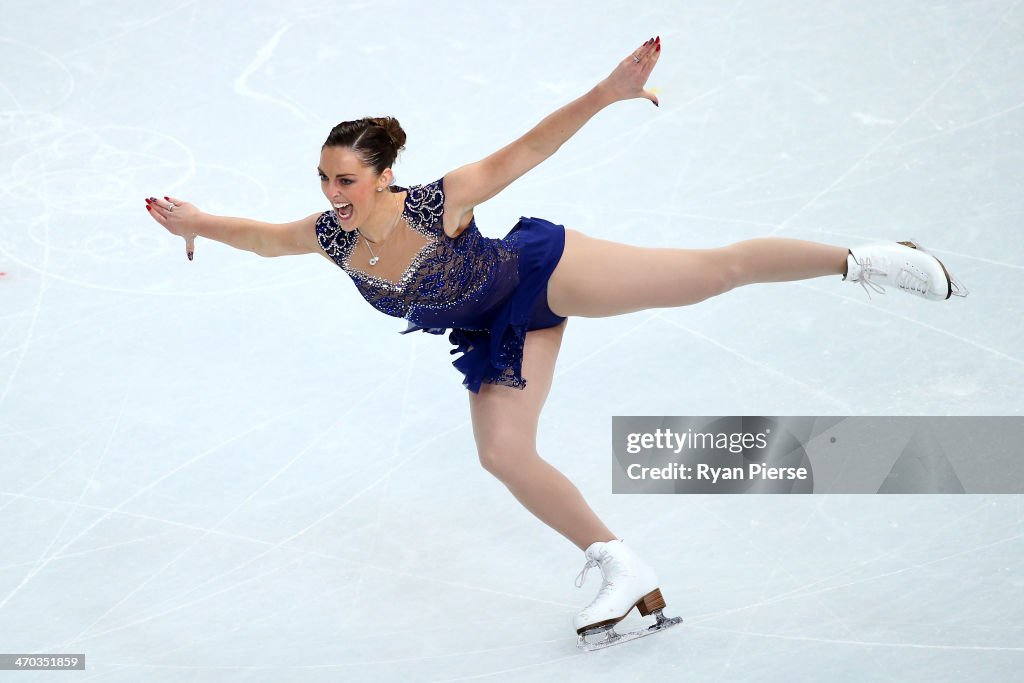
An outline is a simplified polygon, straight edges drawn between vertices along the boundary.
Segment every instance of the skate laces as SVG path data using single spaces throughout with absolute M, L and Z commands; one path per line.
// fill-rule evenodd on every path
M 891 283 L 899 289 L 924 296 L 928 293 L 929 286 L 928 279 L 906 266 L 902 266 Z M 869 288 L 880 294 L 885 294 L 885 289 L 878 283 L 873 281 L 872 276 L 889 277 L 888 272 L 872 264 L 870 257 L 862 257 L 862 270 L 859 282 L 871 299 Z
M 896 280 L 896 286 L 901 289 L 923 295 L 927 294 L 928 288 L 928 284 L 927 279 L 917 275 L 905 267 L 899 273 Z
M 888 274 L 885 271 L 873 265 L 871 261 L 870 257 L 861 257 L 860 261 L 854 258 L 861 267 L 861 272 L 858 281 L 865 291 L 871 300 L 871 295 L 869 288 L 880 294 L 885 295 L 885 288 L 872 280 L 872 275 L 878 275 L 884 277 Z
M 584 584 L 587 572 L 592 568 L 600 566 L 598 560 L 589 560 L 587 562 L 577 576 L 575 582 L 575 586 L 581 589 Z
M 861 267 L 861 272 L 857 280 L 871 299 L 871 289 L 880 294 L 885 294 L 885 288 L 875 281 L 875 277 L 903 291 L 925 297 L 931 292 L 932 280 L 925 270 L 915 265 L 909 257 L 897 256 L 893 258 L 880 257 L 877 264 L 871 257 L 866 255 L 859 258 L 854 257 L 854 261 Z M 939 261 L 915 241 L 905 241 L 897 243 L 925 255 L 941 265 Z M 950 290 L 953 290 L 952 278 L 950 278 Z M 943 266 L 943 272 L 948 276 Z
M 602 569 L 602 576 L 604 579 L 602 585 L 594 599 L 588 604 L 584 611 L 591 608 L 602 600 L 604 596 L 614 589 L 614 583 L 608 580 L 604 575 L 604 571 Z M 582 588 L 587 572 L 594 567 L 600 567 L 600 563 L 596 560 L 591 560 L 586 563 L 581 571 L 578 575 L 575 584 L 577 588 Z

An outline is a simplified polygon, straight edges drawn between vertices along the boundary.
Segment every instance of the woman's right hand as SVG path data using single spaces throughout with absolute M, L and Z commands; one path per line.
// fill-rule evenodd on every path
M 186 250 L 189 260 L 193 259 L 195 238 L 198 234 L 198 225 L 201 218 L 204 214 L 196 206 L 177 198 L 165 197 L 161 200 L 151 197 L 146 199 L 147 207 L 152 217 L 172 234 L 184 238 L 186 245 Z
M 624 59 L 600 85 L 608 94 L 612 101 L 618 101 L 636 98 L 646 98 L 659 107 L 659 101 L 655 91 L 645 89 L 646 83 L 660 56 L 660 35 L 647 41 L 630 55 Z

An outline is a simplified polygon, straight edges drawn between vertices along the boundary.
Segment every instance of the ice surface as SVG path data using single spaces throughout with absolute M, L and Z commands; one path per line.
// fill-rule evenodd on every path
M 580 680 L 919 681 L 1009 680 L 1024 667 L 1024 507 L 1020 496 L 612 496 L 610 461 L 611 415 L 1020 415 L 1024 409 L 1021 218 L 1024 213 L 1024 9 L 1020 2 L 444 3 L 403 2 L 33 3 L 5 2 L 0 52 L 0 652 L 85 652 L 84 681 Z M 334 123 L 365 115 L 395 114 L 410 136 L 396 169 L 399 184 L 423 183 L 496 150 L 593 85 L 643 40 L 656 33 L 665 47 L 650 84 L 660 89 L 661 108 L 639 99 L 605 109 L 551 159 L 475 212 L 483 233 L 501 237 L 521 215 L 538 215 L 604 239 L 650 246 L 706 247 L 769 234 L 851 246 L 865 240 L 919 238 L 972 290 L 970 298 L 936 304 L 893 293 L 872 299 L 837 277 L 744 288 L 697 306 L 570 321 L 539 432 L 539 452 L 569 475 L 613 530 L 641 550 L 660 574 L 669 614 L 686 620 L 672 631 L 596 654 L 577 653 L 570 617 L 598 588 L 572 588 L 583 554 L 527 514 L 477 463 L 465 393 L 443 337 L 397 334 L 405 325 L 368 307 L 342 272 L 317 255 L 265 260 L 200 238 L 195 261 L 144 210 L 145 196 L 180 196 L 209 212 L 283 222 L 328 209 L 315 174 L 320 146 Z M 56 674 L 22 673 L 16 680 L 48 680 Z

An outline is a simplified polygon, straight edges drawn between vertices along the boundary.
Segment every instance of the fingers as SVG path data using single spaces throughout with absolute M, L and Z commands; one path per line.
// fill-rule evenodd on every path
M 660 36 L 657 36 L 653 41 L 648 44 L 645 56 L 648 62 L 652 63 L 657 60 L 658 56 L 660 56 Z
M 626 62 L 627 66 L 632 62 L 639 66 L 639 72 L 643 79 L 641 87 L 645 84 L 660 55 L 660 36 L 655 36 L 644 43 Z M 649 100 L 656 106 L 661 106 L 655 90 L 645 90 L 641 91 L 639 96 Z
M 171 219 L 174 211 L 181 212 L 185 203 L 181 200 L 165 196 L 162 200 L 152 197 L 146 199 L 147 207 L 154 216 L 167 220 Z M 165 221 L 164 226 L 168 225 Z
M 660 36 L 656 36 L 645 42 L 634 54 L 638 58 L 643 62 L 646 59 L 656 58 L 660 52 Z
M 166 209 L 156 202 L 156 200 L 152 198 L 146 198 L 146 206 L 151 216 L 167 228 L 166 222 L 167 214 Z
M 173 200 L 167 197 L 160 199 L 153 197 L 147 198 L 147 203 L 154 208 L 163 211 L 165 214 L 171 210 L 172 202 Z M 178 205 L 181 202 L 173 202 L 174 205 Z
M 623 64 L 635 63 L 638 64 L 642 62 L 647 56 L 648 43 L 645 43 L 630 54 L 627 58 L 623 60 Z
M 645 79 L 652 71 L 660 55 L 660 36 L 649 40 L 622 62 L 622 67 L 630 71 L 638 67 L 641 74 L 643 74 Z
M 173 230 L 169 222 L 172 211 L 172 205 L 179 206 L 183 204 L 183 201 L 170 197 L 164 197 L 163 201 L 151 197 L 146 199 L 146 207 L 152 217 L 166 229 L 173 234 L 179 235 L 184 237 L 187 257 L 191 262 L 194 258 L 195 244 L 195 234 L 190 234 L 180 235 L 180 231 Z

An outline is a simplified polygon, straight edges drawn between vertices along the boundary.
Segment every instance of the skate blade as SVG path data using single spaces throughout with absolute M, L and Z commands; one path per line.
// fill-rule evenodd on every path
M 950 275 L 951 289 L 951 296 L 962 297 L 968 296 L 969 290 L 956 278 Z
M 968 296 L 969 291 L 960 280 L 952 275 L 945 266 L 943 262 L 924 246 L 917 239 L 913 237 L 908 241 L 901 243 L 921 251 L 930 255 L 938 261 L 943 270 L 948 282 L 948 292 L 947 299 L 953 296 L 962 298 Z
M 588 652 L 599 650 L 615 645 L 621 644 L 663 631 L 682 622 L 682 617 L 665 618 L 661 613 L 661 609 L 654 612 L 657 619 L 656 623 L 647 627 L 621 633 L 616 632 L 614 625 L 600 628 L 578 635 L 577 647 Z M 588 637 L 604 636 L 597 640 L 587 640 Z

